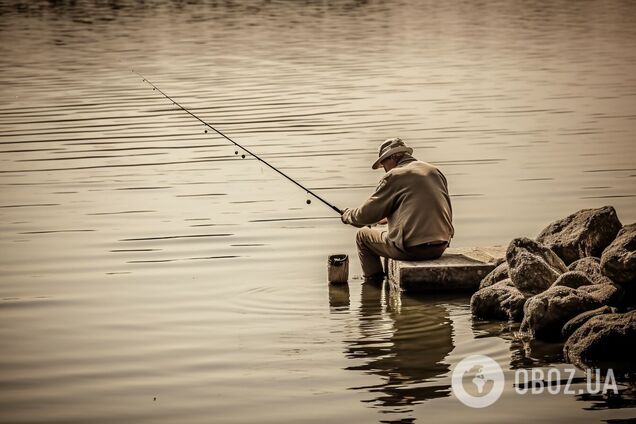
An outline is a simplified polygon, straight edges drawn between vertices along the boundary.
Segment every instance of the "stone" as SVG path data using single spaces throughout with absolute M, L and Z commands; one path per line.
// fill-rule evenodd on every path
M 591 295 L 583 291 L 564 286 L 554 286 L 543 292 L 528 299 L 524 306 L 524 315 L 520 330 L 523 335 L 549 341 L 561 339 L 561 330 L 565 323 L 581 313 L 604 306 Z
M 500 247 L 481 247 L 477 248 L 448 248 L 441 257 L 434 260 L 412 261 L 404 261 L 389 259 L 387 263 L 388 279 L 391 290 L 403 291 L 408 293 L 427 292 L 474 292 L 478 290 L 481 280 L 494 269 L 496 260 L 504 256 L 504 249 Z
M 591 256 L 600 257 L 603 251 L 615 238 L 622 226 L 613 207 L 605 206 L 597 209 L 584 209 L 552 223 L 539 234 L 536 240 L 552 249 L 567 265 L 581 258 Z
M 592 317 L 579 327 L 567 340 L 563 348 L 564 354 L 568 361 L 578 366 L 596 366 L 606 364 L 611 365 L 615 372 L 624 369 L 633 371 L 636 366 L 634 359 L 636 355 L 636 309 L 625 313 L 604 314 Z
M 580 287 L 577 289 L 590 295 L 599 302 L 604 305 L 614 306 L 620 308 L 625 308 L 625 298 L 626 294 L 623 288 L 615 284 L 609 279 L 606 278 L 595 284 Z
M 539 293 L 549 288 L 560 275 L 568 270 L 566 266 L 560 258 L 547 247 L 535 241 L 528 238 L 517 238 L 512 240 L 507 249 L 506 254 L 506 259 L 509 268 L 508 272 L 511 280 L 518 289 L 525 293 Z
M 509 278 L 508 271 L 508 264 L 504 261 L 499 264 L 496 268 L 483 278 L 480 284 L 479 288 L 481 289 L 492 285 L 498 282 Z
M 622 228 L 615 239 L 605 250 L 602 254 L 600 263 L 603 274 L 616 283 L 625 286 L 632 286 L 636 285 L 636 223 Z
M 616 312 L 615 308 L 608 306 L 602 306 L 602 307 L 592 310 L 584 312 L 578 315 L 571 319 L 563 326 L 562 331 L 562 335 L 565 340 L 577 329 L 588 320 L 593 317 L 599 315 L 612 313 Z
M 585 257 L 573 262 L 568 266 L 568 270 L 573 271 L 578 271 L 582 272 L 588 276 L 594 283 L 604 277 L 603 276 L 600 263 L 600 258 L 594 257 Z
M 569 271 L 560 275 L 557 279 L 553 284 L 553 286 L 564 286 L 574 288 L 578 288 L 582 286 L 591 285 L 593 284 L 592 280 L 586 276 L 583 272 L 577 271 Z
M 472 314 L 480 318 L 514 321 L 520 321 L 523 317 L 523 307 L 526 301 L 527 297 L 513 285 L 511 279 L 506 279 L 481 289 L 472 295 L 470 302 Z

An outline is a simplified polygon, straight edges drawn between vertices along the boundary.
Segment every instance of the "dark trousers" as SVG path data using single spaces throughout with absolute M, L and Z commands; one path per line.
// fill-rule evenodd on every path
M 387 231 L 374 228 L 363 227 L 357 232 L 356 237 L 357 249 L 365 280 L 373 279 L 377 279 L 384 274 L 381 261 L 381 257 L 385 257 L 400 260 L 427 260 L 439 258 L 447 248 L 448 244 L 444 244 L 432 246 L 418 246 L 404 250 L 400 249 L 387 239 Z

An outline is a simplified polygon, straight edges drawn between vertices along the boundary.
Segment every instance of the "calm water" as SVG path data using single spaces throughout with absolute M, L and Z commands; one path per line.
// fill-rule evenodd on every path
M 627 401 L 609 404 L 603 399 L 568 395 L 517 396 L 510 386 L 494 406 L 478 411 L 463 406 L 450 392 L 450 369 L 468 353 L 492 355 L 510 376 L 519 367 L 563 366 L 559 344 L 522 347 L 505 324 L 472 321 L 466 297 L 399 297 L 352 279 L 346 290 L 326 286 L 326 255 L 344 251 L 355 257 L 354 228 L 343 226 L 332 211 L 317 202 L 305 205 L 305 194 L 249 157 L 242 161 L 224 139 L 203 132 L 203 126 L 175 108 L 130 72 L 133 67 L 196 113 L 341 207 L 354 206 L 368 196 L 381 174 L 369 170 L 380 141 L 398 135 L 414 146 L 416 156 L 443 168 L 453 195 L 457 246 L 505 244 L 514 236 L 534 236 L 549 222 L 581 208 L 614 205 L 624 224 L 636 221 L 636 4 L 627 1 L 483 2 L 394 1 L 148 2 L 0 2 L 0 251 L 0 421 L 80 423 L 409 422 L 475 422 L 552 420 L 592 422 L 635 417 L 633 387 L 620 384 Z M 352 261 L 352 274 L 360 273 L 358 261 Z

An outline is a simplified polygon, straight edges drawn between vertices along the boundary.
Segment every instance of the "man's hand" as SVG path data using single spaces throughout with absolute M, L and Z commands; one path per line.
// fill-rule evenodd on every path
M 346 208 L 342 211 L 341 220 L 341 222 L 345 224 L 350 224 L 346 220 L 347 211 L 350 209 Z
M 351 225 L 357 228 L 361 228 L 365 226 L 363 225 L 359 225 L 353 222 L 351 217 L 352 213 L 354 210 L 347 208 L 343 210 L 341 217 L 342 224 L 343 223 L 349 225 Z

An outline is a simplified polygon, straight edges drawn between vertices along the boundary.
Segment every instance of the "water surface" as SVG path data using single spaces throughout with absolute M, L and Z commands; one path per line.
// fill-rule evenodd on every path
M 340 207 L 355 206 L 369 195 L 381 174 L 370 169 L 380 141 L 399 135 L 415 148 L 415 156 L 439 166 L 448 178 L 455 213 L 456 246 L 505 245 L 513 236 L 534 236 L 551 221 L 582 208 L 614 205 L 623 224 L 636 221 L 636 146 L 632 140 L 636 124 L 636 7 L 629 2 L 409 1 L 260 2 L 0 2 L 0 193 L 0 320 L 0 422 L 40 422 L 396 422 L 535 421 L 543 419 L 593 423 L 636 416 L 632 403 L 608 404 L 605 399 L 566 395 L 519 396 L 508 386 L 499 402 L 483 411 L 465 408 L 450 392 L 450 369 L 467 354 L 482 353 L 497 359 L 509 378 L 517 367 L 564 366 L 558 345 L 521 346 L 507 324 L 471 320 L 467 297 L 399 297 L 352 279 L 347 289 L 326 287 L 326 255 L 343 252 L 355 257 L 354 228 L 343 226 L 330 209 L 316 201 L 307 206 L 305 194 L 239 150 L 163 99 L 130 70 L 134 68 L 195 113 Z M 354 258 L 351 274 L 361 272 Z M 620 385 L 628 400 L 630 386 Z

